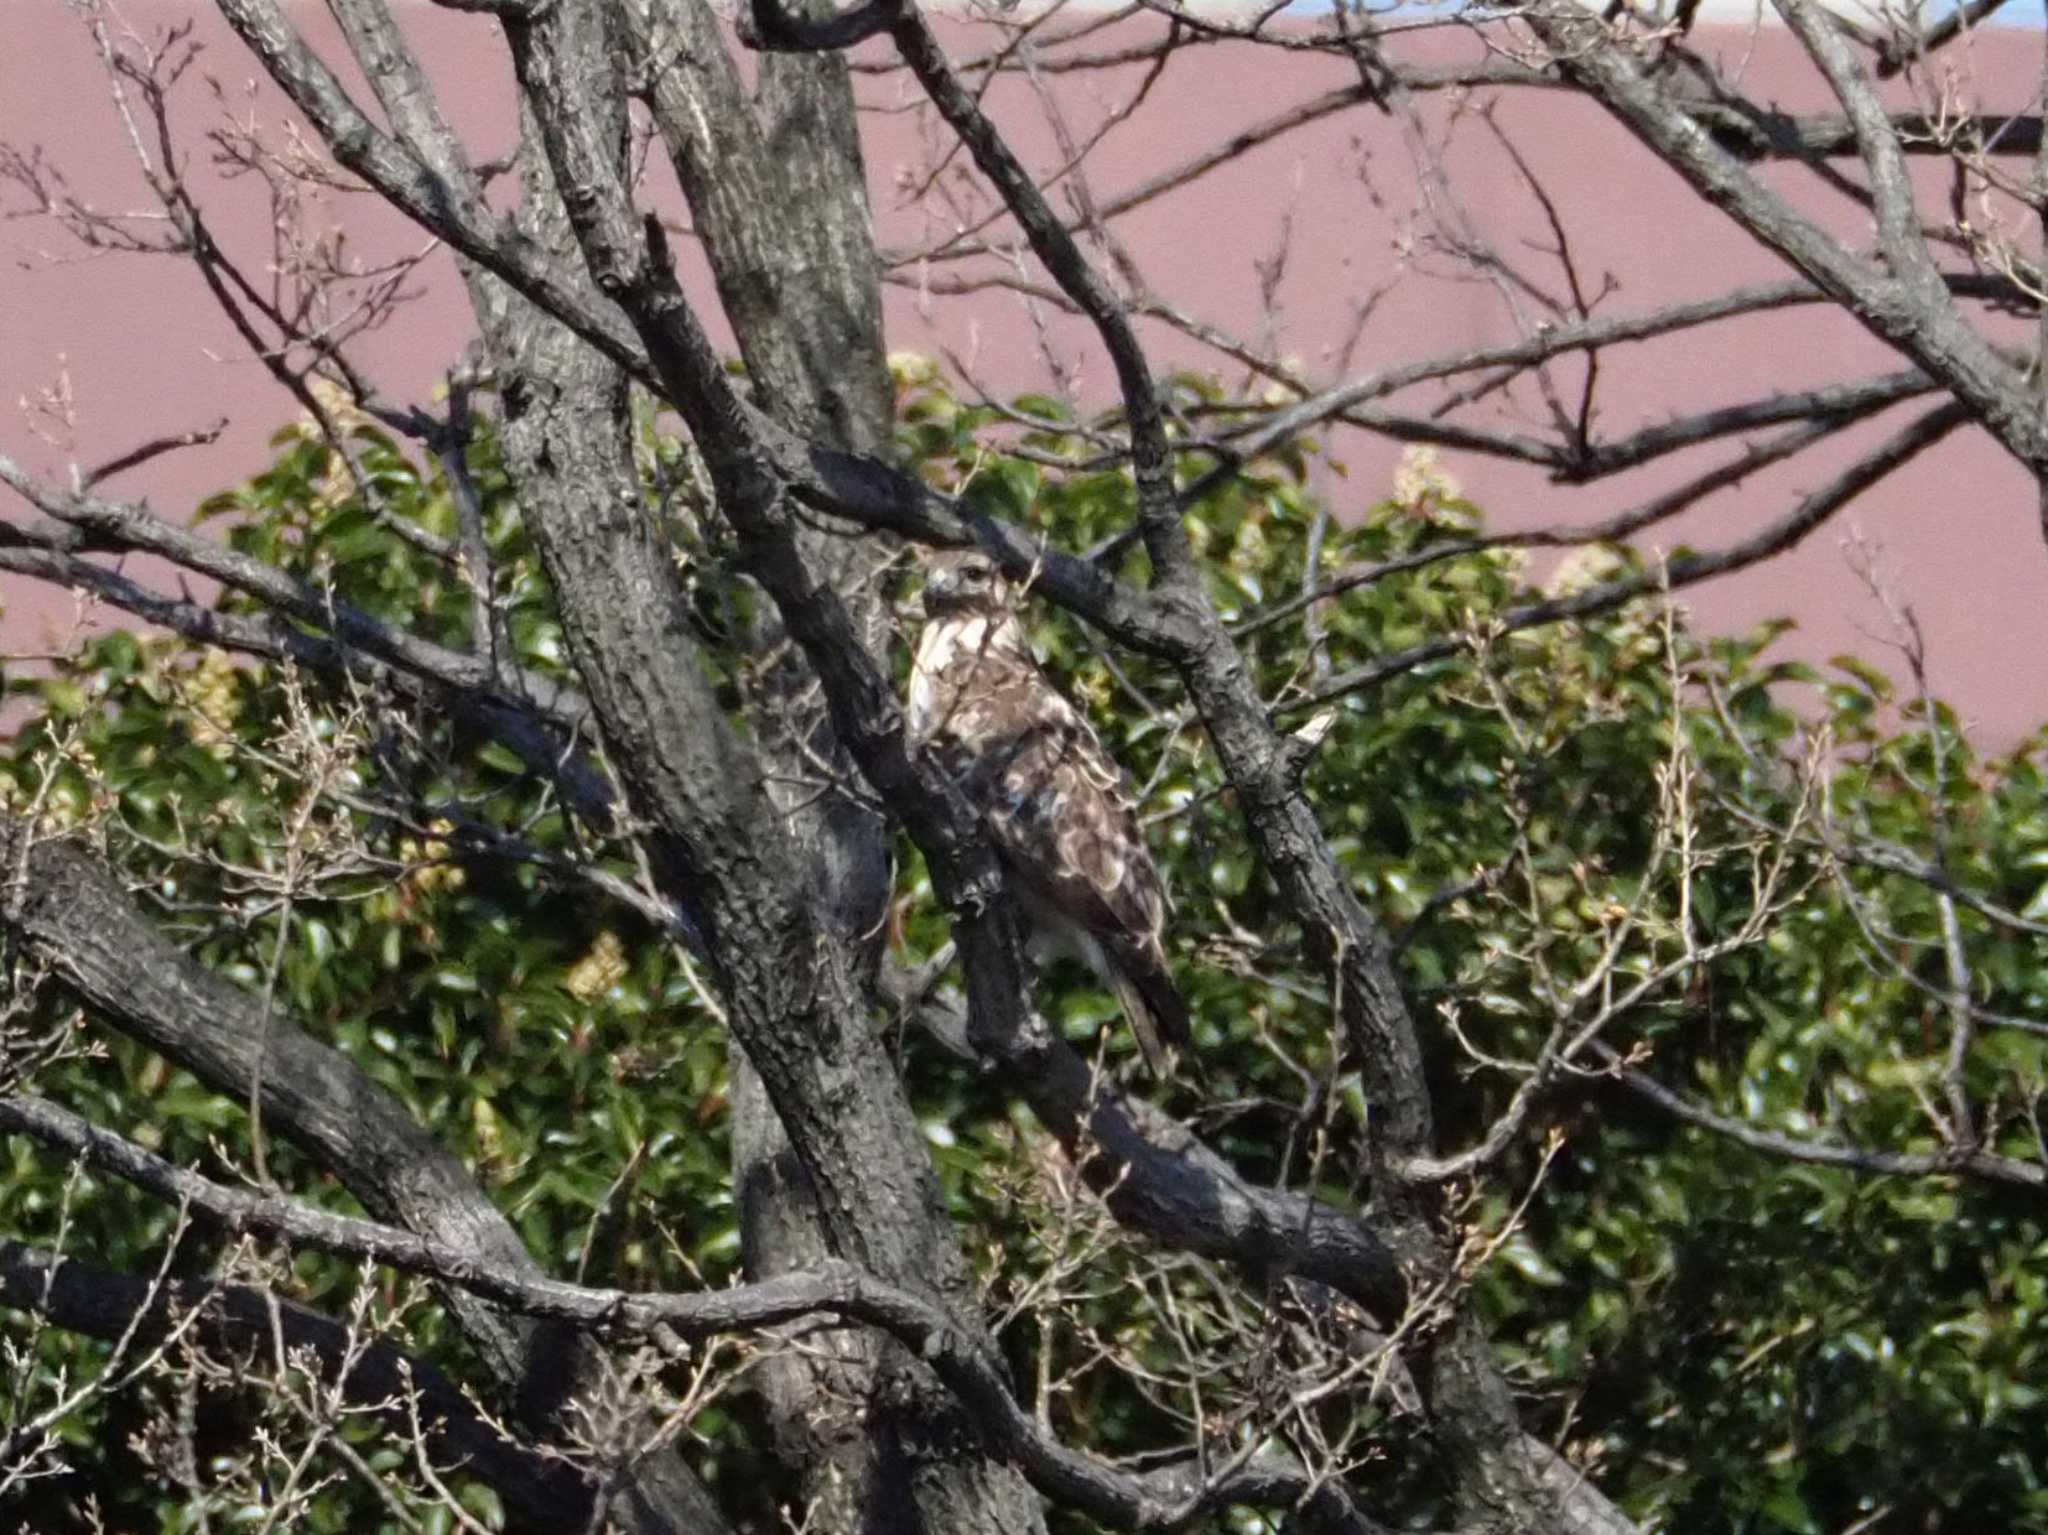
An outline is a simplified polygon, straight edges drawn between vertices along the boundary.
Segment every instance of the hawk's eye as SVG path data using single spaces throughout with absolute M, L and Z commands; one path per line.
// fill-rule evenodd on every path
M 966 580 L 973 584 L 982 584 L 989 580 L 992 573 L 989 567 L 978 565 L 969 565 L 964 568 L 963 573 Z

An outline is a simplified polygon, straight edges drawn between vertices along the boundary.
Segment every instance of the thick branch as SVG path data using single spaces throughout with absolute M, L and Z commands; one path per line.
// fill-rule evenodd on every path
M 395 1099 L 344 1056 L 267 1011 L 262 1001 L 206 970 L 155 931 L 99 862 L 66 841 L 45 839 L 20 819 L 0 818 L 0 845 L 7 881 L 0 922 L 103 1019 L 188 1069 L 215 1089 L 246 1101 L 260 1088 L 263 1123 L 301 1146 L 375 1214 L 499 1272 L 539 1275 L 539 1266 L 460 1161 L 424 1131 Z M 550 1421 L 574 1375 L 574 1340 L 455 1292 L 449 1307 L 494 1374 L 537 1427 Z M 650 1459 L 637 1474 L 647 1485 L 628 1487 L 635 1528 L 650 1533 L 684 1523 L 716 1531 L 723 1519 L 681 1466 Z
M 368 659 L 331 639 L 311 634 L 270 612 L 235 614 L 183 597 L 170 597 L 93 561 L 35 545 L 10 543 L 13 531 L 0 524 L 0 569 L 92 595 L 138 618 L 195 641 L 252 656 L 288 661 L 326 678 L 367 677 L 422 707 L 450 711 L 512 750 L 535 776 L 557 784 L 578 814 L 595 827 L 610 825 L 614 809 L 612 789 L 583 751 L 573 749 L 562 734 L 523 702 L 482 691 L 465 691 Z
M 1624 438 L 1597 444 L 1558 477 L 1568 483 L 1579 483 L 1634 468 L 1675 451 L 1767 425 L 1811 420 L 1839 428 L 1902 400 L 1926 394 L 1935 387 L 1918 369 L 1908 369 L 1867 379 L 1765 397 L 1645 427 Z
M 1119 1221 L 1168 1248 L 1224 1259 L 1257 1283 L 1282 1274 L 1314 1280 L 1348 1295 L 1379 1316 L 1401 1316 L 1412 1296 L 1393 1254 L 1362 1217 L 1313 1198 L 1251 1184 L 1189 1128 L 1105 1079 L 1070 1046 L 1054 1036 L 1002 1035 L 994 1028 L 970 1025 L 939 999 L 921 997 L 915 974 L 892 966 L 881 975 L 884 993 L 898 1009 L 914 1007 L 935 1036 L 955 1047 L 964 1038 L 976 1057 L 1014 1083 Z
M 1226 442 L 1240 459 L 1250 459 L 1361 404 L 1431 380 L 1496 370 L 1519 371 L 1571 353 L 1655 338 L 1732 317 L 1827 301 L 1828 296 L 1803 280 L 1796 279 L 1751 286 L 1634 315 L 1614 316 L 1549 327 L 1518 341 L 1469 349 L 1403 364 L 1364 375 L 1260 417 Z M 2011 283 L 1962 275 L 1944 279 L 1957 294 L 1991 297 L 2012 292 Z M 1198 494 L 1203 482 L 1188 494 Z
M 2038 475 L 2048 474 L 2048 423 L 2040 418 L 2021 374 L 1961 319 L 1935 275 L 1910 216 L 1910 189 L 1896 160 L 1896 141 L 1879 108 L 1863 105 L 1835 54 L 1847 51 L 1838 34 L 1793 2 L 1786 18 L 1843 82 L 1866 157 L 1882 175 L 1880 217 L 1890 274 L 1880 272 L 1845 249 L 1841 241 L 1799 213 L 1706 137 L 1635 56 L 1611 37 L 1597 15 L 1567 0 L 1539 0 L 1521 14 L 1549 46 L 1560 68 L 1589 91 L 1704 197 L 1805 274 L 1882 340 L 1894 346 L 1965 402 L 2006 448 Z
M 999 1353 L 973 1316 L 970 1285 L 916 1119 L 870 1015 L 855 946 L 833 933 L 790 823 L 767 793 L 759 754 L 729 728 L 710 681 L 681 644 L 673 564 L 633 485 L 628 416 L 620 382 L 566 334 L 545 326 L 508 341 L 528 384 L 507 438 L 524 474 L 553 483 L 526 508 L 562 606 L 565 628 L 632 806 L 652 827 L 648 843 L 658 882 L 703 904 L 730 1026 L 783 1122 L 831 1248 L 952 1316 L 957 1336 L 999 1375 Z M 657 224 L 637 218 L 623 179 L 624 120 L 615 91 L 614 16 L 602 6 L 559 4 L 530 23 L 507 27 L 516 69 L 554 188 L 529 214 L 551 218 L 581 253 L 598 288 L 623 307 L 696 442 L 750 571 L 774 597 L 783 624 L 823 680 L 835 737 L 859 759 L 865 730 L 887 729 L 896 703 L 836 589 L 804 557 L 797 520 L 761 434 L 677 285 Z M 1034 1497 L 1001 1457 L 977 1451 L 951 1400 L 891 1349 L 876 1406 L 887 1410 L 864 1429 L 907 1456 L 908 1517 L 933 1530 L 1032 1530 L 1042 1519 Z M 985 919 L 1001 890 L 985 847 L 975 914 Z M 941 854 L 933 865 L 943 886 L 960 867 Z
M 1805 0 L 1774 0 L 1774 4 L 1828 81 L 1849 118 L 1868 177 L 1868 188 L 1876 211 L 1880 248 L 1893 277 L 1911 289 L 1920 303 L 1938 305 L 1945 301 L 1937 272 L 1923 240 L 1914 190 L 1894 124 L 1840 28 Z
M 62 552 L 137 551 L 157 555 L 188 571 L 217 580 L 309 625 L 329 631 L 340 644 L 457 692 L 507 696 L 528 701 L 533 711 L 557 725 L 573 728 L 586 716 L 586 706 L 573 690 L 538 674 L 503 672 L 491 660 L 452 651 L 370 616 L 329 594 L 301 583 L 274 566 L 204 538 L 155 516 L 146 506 L 60 490 L 32 477 L 10 458 L 0 454 L 0 480 L 72 534 L 34 541 Z M 6 532 L 0 541 L 30 542 L 22 534 Z
M 686 1294 L 640 1293 L 586 1287 L 477 1262 L 471 1254 L 378 1223 L 314 1210 L 282 1196 L 223 1186 L 171 1163 L 42 1099 L 0 1096 L 0 1129 L 20 1132 L 172 1203 L 189 1207 L 229 1234 L 258 1236 L 387 1265 L 470 1291 L 512 1311 L 614 1336 L 646 1338 L 668 1331 L 687 1341 L 730 1332 L 753 1332 L 822 1315 L 877 1327 L 929 1365 L 971 1414 L 989 1443 L 1016 1461 L 1040 1492 L 1098 1518 L 1141 1529 L 1233 1502 L 1306 1501 L 1315 1528 L 1364 1532 L 1380 1528 L 1358 1514 L 1334 1482 L 1318 1482 L 1292 1462 L 1263 1456 L 1211 1483 L 1195 1461 L 1140 1475 L 1122 1471 L 1062 1446 L 1016 1399 L 998 1366 L 945 1307 L 842 1262 L 719 1291 Z
M 1681 513 L 1710 494 L 1741 482 L 1756 471 L 1784 460 L 1837 433 L 1841 423 L 1829 418 L 1792 428 L 1763 443 L 1746 444 L 1739 452 L 1659 495 L 1598 522 L 1498 533 L 1434 544 L 1408 554 L 1342 569 L 1321 583 L 1254 612 L 1234 626 L 1233 633 L 1242 638 L 1295 615 L 1314 605 L 1390 577 L 1490 549 L 1580 546 L 1621 541 Z
M 1656 591 L 1678 589 L 1758 563 L 1792 548 L 1854 497 L 1966 422 L 1970 412 L 1952 401 L 1927 413 L 1837 474 L 1827 484 L 1803 498 L 1786 515 L 1748 538 L 1721 550 L 1681 556 L 1657 569 L 1595 586 L 1583 592 L 1512 608 L 1495 620 L 1495 633 L 1508 633 L 1548 623 L 1591 616 Z M 1290 714 L 1312 710 L 1414 668 L 1455 655 L 1466 646 L 1461 638 L 1426 641 L 1331 678 L 1313 693 L 1285 702 L 1280 712 Z

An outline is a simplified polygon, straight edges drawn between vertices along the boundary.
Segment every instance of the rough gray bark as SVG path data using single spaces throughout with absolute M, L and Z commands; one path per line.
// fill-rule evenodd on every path
M 839 795 L 795 822 L 769 785 L 778 750 L 761 752 L 734 737 L 689 641 L 667 542 L 642 501 L 631 460 L 625 374 L 566 329 L 531 316 L 502 335 L 507 450 L 527 487 L 524 508 L 561 605 L 565 631 L 628 804 L 649 825 L 648 848 L 657 879 L 703 932 L 736 1039 L 789 1137 L 788 1151 L 757 1119 L 740 1138 L 742 1191 L 777 1207 L 752 1213 L 754 1232 L 781 1231 L 789 1244 L 757 1244 L 752 1256 L 769 1264 L 814 1256 L 821 1244 L 885 1277 L 931 1290 L 971 1326 L 974 1303 L 913 1115 L 872 1023 L 867 997 L 876 934 L 887 865 L 880 821 L 858 800 Z M 853 1416 L 819 1436 L 839 1449 L 806 1468 L 840 1515 L 879 1529 L 910 1507 L 927 1530 L 1030 1530 L 1040 1523 L 1036 1498 L 1010 1470 L 985 1456 L 957 1406 L 898 1351 L 885 1350 L 871 1383 L 830 1372 L 855 1401 L 781 1391 L 785 1426 L 804 1413 Z M 589 8 L 562 7 L 507 26 L 519 79 L 552 172 L 552 191 L 540 187 L 541 157 L 528 156 L 528 236 L 556 249 L 573 237 L 591 258 L 590 223 L 611 217 L 624 144 L 617 73 L 625 66 L 623 31 Z M 783 326 L 755 327 L 767 377 L 854 432 L 807 372 L 819 363 Z M 817 719 L 793 703 L 802 678 L 769 679 L 768 735 L 793 767 L 807 745 L 829 763 L 836 754 Z M 728 290 L 746 294 L 783 275 L 759 264 L 770 238 L 725 208 L 719 262 Z M 839 576 L 862 580 L 872 554 L 834 550 Z M 882 429 L 871 384 L 857 432 L 871 442 Z M 866 585 L 864 639 L 880 639 L 882 610 Z M 876 333 L 873 299 L 851 323 Z M 747 269 L 733 247 L 754 248 L 757 264 Z M 601 289 L 609 275 L 600 258 L 590 262 Z M 795 311 L 795 294 L 782 294 L 776 312 Z
M 887 454 L 894 395 L 883 362 L 879 277 L 846 69 L 836 56 L 765 60 L 752 98 L 743 88 L 717 21 L 701 0 L 662 0 L 626 9 L 636 65 L 650 76 L 649 107 L 690 206 L 758 403 L 820 441 L 850 452 Z M 743 676 L 761 751 L 773 770 L 768 790 L 804 851 L 821 925 L 871 973 L 880 953 L 890 874 L 889 831 L 875 808 L 845 786 L 857 781 L 797 658 L 749 667 Z M 761 1388 L 802 1508 L 819 1531 L 905 1528 L 914 1514 L 903 1453 L 881 1442 L 870 1415 L 884 1384 L 876 1339 L 840 1329 L 763 1362 Z M 731 1075 L 734 1181 L 748 1274 L 759 1278 L 811 1266 L 831 1251 L 809 1180 L 750 1061 L 736 1050 Z M 814 566 L 848 597 L 868 653 L 880 658 L 890 629 L 880 579 L 894 542 L 810 535 L 805 546 Z M 756 657 L 773 655 L 784 635 L 766 614 L 751 639 Z

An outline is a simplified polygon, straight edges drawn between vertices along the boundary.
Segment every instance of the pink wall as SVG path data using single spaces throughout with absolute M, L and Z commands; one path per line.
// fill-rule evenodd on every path
M 1355 301 L 1384 287 L 1348 373 L 1515 336 L 1514 323 L 1494 288 L 1435 277 L 1449 266 L 1414 246 L 1415 177 L 1395 119 L 1356 106 L 1256 151 L 1213 178 L 1126 216 L 1117 228 L 1160 294 L 1183 311 L 1294 356 L 1318 380 L 1340 376 L 1331 352 Z M 0 448 L 56 476 L 152 437 L 231 418 L 222 440 L 108 483 L 171 516 L 262 463 L 267 437 L 293 410 L 216 313 L 190 267 L 170 258 L 81 256 L 65 233 L 38 219 L 0 223 Z M 1886 482 L 1790 556 L 1686 598 L 1705 622 L 1724 628 L 1791 611 L 1802 625 L 1790 648 L 1812 658 L 1871 645 L 1883 617 L 1845 566 L 1840 540 L 1852 526 L 1880 546 L 1892 582 L 1925 623 L 1936 684 L 1996 743 L 2048 718 L 2048 669 L 2012 659 L 2048 653 L 2048 565 L 2028 476 L 1973 428 Z M 1501 99 L 1496 116 L 1556 199 L 1586 282 L 1616 281 L 1602 313 L 1631 313 L 1784 272 L 1586 103 L 1527 92 Z M 1602 356 L 1602 424 L 1612 434 L 1685 410 L 1902 366 L 1844 317 L 1784 311 Z M 89 35 L 61 0 L 10 0 L 0 24 L 0 141 L 37 144 L 98 207 L 146 207 Z M 1103 201 L 1277 109 L 1344 82 L 1342 66 L 1267 50 L 1213 46 L 1178 57 L 1088 162 L 1092 192 Z M 958 351 L 996 392 L 1046 385 L 1041 334 L 1090 403 L 1106 399 L 1109 370 L 1083 327 L 1053 317 L 1040 332 L 1015 294 L 927 300 L 911 285 L 890 295 L 891 345 Z M 142 36 L 191 15 L 206 51 L 177 97 L 185 141 L 220 232 L 260 270 L 268 241 L 260 187 L 215 178 L 200 133 L 227 110 L 278 131 L 277 99 L 212 12 L 187 0 L 128 0 L 123 15 Z M 510 146 L 508 69 L 489 20 L 400 0 L 400 15 L 440 84 L 450 114 L 484 156 Z M 931 199 L 909 203 L 937 142 L 893 76 L 863 76 L 873 187 L 885 243 L 909 253 L 945 237 L 945 211 Z M 1445 459 L 1473 496 L 1506 525 L 1605 517 L 1704 467 L 1712 454 L 1588 488 L 1553 487 L 1539 471 L 1453 453 Z M 470 334 L 466 314 L 444 261 L 428 267 L 425 296 L 358 348 L 365 369 L 397 402 L 423 398 Z M 1473 224 L 1552 286 L 1558 269 L 1521 245 L 1542 234 L 1534 203 L 1483 123 L 1468 112 L 1446 150 L 1454 185 Z M 1710 500 L 1658 540 L 1716 546 L 1753 529 L 1904 418 L 1898 412 L 1851 434 L 1834 457 L 1803 459 Z M 1727 28 L 1703 34 L 1702 45 L 1740 60 L 1753 93 L 1797 109 L 1823 106 L 1787 37 Z M 2037 86 L 2039 33 L 1981 32 L 1967 57 L 1988 105 L 2019 110 Z M 1129 70 L 1050 76 L 1079 134 L 1126 102 L 1139 76 Z M 1006 78 L 989 99 L 1027 161 L 1046 166 L 1059 157 L 1029 84 Z M 1332 487 L 1341 506 L 1382 494 L 1399 448 L 1353 435 L 1336 447 L 1351 473 Z M 417 246 L 418 236 L 363 196 L 335 201 L 358 253 L 374 257 Z M 3 576 L 7 608 L 0 648 L 29 649 L 68 603 Z M 70 442 L 43 442 L 11 402 L 52 384 L 67 375 L 78 418 Z M 1156 363 L 1241 373 L 1214 353 L 1154 326 Z M 1292 233 L 1270 314 L 1261 310 L 1257 264 L 1275 254 L 1283 221 Z M 907 284 L 961 270 L 912 262 L 900 270 Z M 305 3 L 293 8 L 327 46 L 324 11 Z M 1812 185 L 1805 172 L 1780 166 L 1771 178 L 1789 191 Z M 977 197 L 955 162 L 941 185 Z M 1535 408 L 1523 395 L 1497 425 Z M 1426 389 L 1396 402 L 1426 409 Z

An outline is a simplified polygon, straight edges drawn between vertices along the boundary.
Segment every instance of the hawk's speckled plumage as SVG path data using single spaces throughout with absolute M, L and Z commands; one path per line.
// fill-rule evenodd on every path
M 912 670 L 908 719 L 915 740 L 930 746 L 981 814 L 1016 895 L 1032 923 L 1033 948 L 1069 951 L 1089 963 L 1114 991 L 1153 1073 L 1164 1076 L 1173 1068 L 1168 1046 L 1189 1044 L 1188 1013 L 1168 975 L 1162 942 L 1166 903 L 1162 882 L 1142 835 L 1123 775 L 1084 717 L 1058 692 L 1036 661 L 1015 610 L 1020 596 L 985 553 L 971 549 L 931 555 L 924 595 L 926 618 Z

